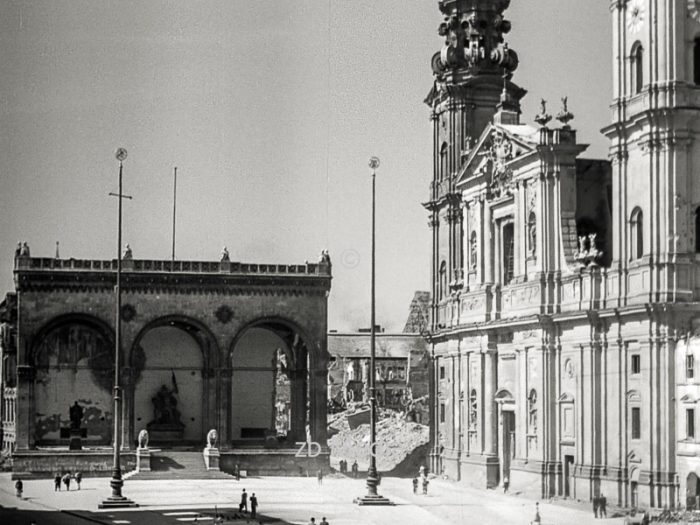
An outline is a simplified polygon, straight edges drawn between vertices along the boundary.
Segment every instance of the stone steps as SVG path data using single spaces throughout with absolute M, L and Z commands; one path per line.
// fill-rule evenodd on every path
M 151 471 L 135 471 L 126 475 L 124 479 L 139 480 L 187 479 L 233 479 L 233 476 L 217 470 L 207 470 L 204 461 L 202 451 L 162 450 L 151 452 L 150 464 Z

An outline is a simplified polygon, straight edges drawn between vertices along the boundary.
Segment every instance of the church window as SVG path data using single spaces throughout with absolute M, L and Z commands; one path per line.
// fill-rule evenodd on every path
M 446 412 L 445 403 L 440 403 L 440 423 L 445 423 L 446 416 Z
M 696 37 L 694 41 L 693 66 L 694 67 L 693 72 L 693 80 L 696 85 L 700 85 L 700 37 Z
M 477 393 L 476 389 L 472 389 L 470 393 L 469 404 L 469 419 L 468 424 L 470 430 L 476 430 L 477 424 L 478 405 L 477 400 Z
M 695 438 L 695 409 L 686 409 L 686 438 L 691 439 Z
M 514 227 L 512 223 L 505 224 L 502 229 L 502 281 L 504 285 L 509 285 L 514 276 Z
M 439 298 L 442 299 L 445 297 L 447 286 L 447 279 L 446 262 L 442 261 L 440 268 L 439 277 Z
M 686 378 L 689 379 L 693 379 L 694 377 L 694 355 L 686 355 Z
M 528 217 L 528 221 L 527 225 L 528 231 L 527 239 L 528 243 L 528 251 L 531 256 L 535 256 L 537 244 L 536 220 L 536 216 L 534 212 L 531 212 Z
M 439 369 L 439 376 L 441 380 L 445 379 L 445 367 L 443 366 L 442 365 Z
M 643 232 L 643 214 L 640 208 L 635 208 L 631 214 L 630 225 L 630 235 L 631 245 L 630 247 L 631 259 L 637 259 L 641 258 L 644 252 L 643 239 L 644 239 Z
M 695 211 L 695 252 L 700 254 L 700 206 Z
M 633 407 L 631 410 L 631 439 L 640 439 L 641 435 L 641 416 L 639 407 Z
M 442 145 L 440 152 L 439 180 L 443 180 L 443 179 L 447 178 L 448 172 L 448 145 L 445 141 Z
M 631 80 L 632 84 L 632 93 L 637 94 L 641 93 L 644 81 L 643 72 L 644 51 L 641 43 L 637 42 L 632 46 L 631 63 L 631 72 L 632 76 Z
M 537 393 L 535 389 L 531 389 L 528 399 L 528 420 L 529 432 L 533 434 L 537 432 Z
M 635 354 L 631 355 L 631 373 L 634 374 L 639 374 L 641 371 L 641 358 L 639 354 Z

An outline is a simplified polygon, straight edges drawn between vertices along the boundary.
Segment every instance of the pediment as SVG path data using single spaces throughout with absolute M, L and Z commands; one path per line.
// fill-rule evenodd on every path
M 573 403 L 574 401 L 574 397 L 571 393 L 565 392 L 560 395 L 557 400 L 558 403 Z
M 510 126 L 490 123 L 484 130 L 479 139 L 470 152 L 458 176 L 457 186 L 465 186 L 472 182 L 487 184 L 491 193 L 497 197 L 511 193 L 514 185 L 512 164 L 521 157 L 536 150 L 536 143 L 530 140 L 536 132 L 533 127 L 518 125 Z

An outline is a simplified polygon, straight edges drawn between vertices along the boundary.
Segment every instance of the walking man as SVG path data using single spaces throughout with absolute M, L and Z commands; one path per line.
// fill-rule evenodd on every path
M 253 492 L 250 498 L 251 512 L 251 518 L 255 518 L 258 505 L 258 501 L 256 496 Z
M 319 525 L 328 525 L 330 524 L 326 521 L 326 517 L 323 517 L 321 523 L 320 521 Z
M 240 465 L 236 464 L 234 470 L 234 474 L 235 476 L 237 481 L 240 481 L 240 471 L 239 466 Z
M 358 477 L 359 467 L 356 460 L 354 460 L 352 467 L 352 474 L 354 478 L 357 478 Z
M 509 477 L 507 476 L 505 476 L 503 482 L 503 490 L 504 494 L 508 492 L 509 486 Z
M 607 502 L 606 497 L 602 493 L 599 498 L 599 517 L 602 518 L 607 518 L 606 507 Z
M 427 477 L 423 477 L 422 483 L 423 495 L 427 495 L 428 489 L 428 483 L 429 485 L 428 479 Z
M 79 471 L 75 473 L 74 478 L 76 482 L 79 491 L 81 487 L 82 475 L 80 471 Z
M 18 479 L 15 484 L 16 492 L 16 496 L 21 499 L 23 490 L 23 483 L 20 478 Z
M 248 512 L 248 495 L 245 488 L 242 491 L 240 504 L 239 505 L 239 511 L 244 512 Z
M 414 477 L 412 481 L 413 489 L 413 493 L 416 494 L 417 494 L 418 488 L 418 481 L 417 477 Z
M 56 491 L 61 491 L 61 475 L 58 473 L 57 472 L 54 478 L 55 490 Z
M 322 485 L 323 479 L 323 474 L 322 469 L 319 469 L 317 474 L 318 484 L 319 486 Z
M 65 486 L 67 491 L 71 490 L 68 488 L 70 487 L 71 477 L 70 473 L 66 473 L 63 477 L 63 482 Z

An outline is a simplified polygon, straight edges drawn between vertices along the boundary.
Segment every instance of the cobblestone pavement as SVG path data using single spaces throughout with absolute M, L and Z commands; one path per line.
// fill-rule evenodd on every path
M 456 483 L 432 479 L 428 496 L 412 494 L 411 479 L 384 478 L 379 491 L 396 503 L 390 507 L 359 507 L 353 503 L 353 498 L 365 494 L 364 480 L 327 476 L 320 487 L 315 478 L 277 477 L 219 480 L 125 481 L 123 493 L 140 505 L 139 509 L 122 512 L 117 517 L 114 511 L 98 511 L 97 504 L 110 495 L 109 479 L 105 478 L 84 478 L 81 491 L 54 492 L 52 480 L 25 480 L 23 497 L 20 501 L 14 494 L 14 483 L 6 473 L 0 475 L 0 505 L 19 509 L 87 511 L 104 523 L 121 523 L 140 520 L 123 518 L 134 512 L 155 512 L 162 516 L 168 515 L 193 520 L 196 514 L 172 514 L 200 509 L 202 515 L 210 516 L 215 507 L 222 509 L 236 508 L 242 488 L 257 494 L 261 514 L 292 524 L 308 524 L 312 515 L 319 522 L 324 515 L 331 525 L 360 525 L 399 524 L 404 525 L 471 524 L 488 525 L 529 524 L 535 516 L 535 500 L 491 491 L 471 489 Z M 590 504 L 549 502 L 541 501 L 540 510 L 543 525 L 622 524 L 623 518 L 594 519 Z

